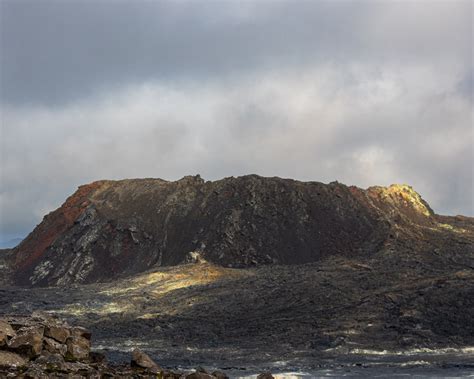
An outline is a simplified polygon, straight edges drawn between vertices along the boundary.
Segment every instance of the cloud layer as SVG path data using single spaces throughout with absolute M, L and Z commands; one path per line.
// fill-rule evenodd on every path
M 468 2 L 410 3 L 402 2 L 315 2 L 245 3 L 243 8 L 236 3 L 152 2 L 49 2 L 35 3 L 3 1 L 2 6 L 1 117 L 1 151 L 0 234 L 6 238 L 27 233 L 44 214 L 58 206 L 78 185 L 102 178 L 151 177 L 174 179 L 197 172 L 207 179 L 252 173 L 321 181 L 338 181 L 364 186 L 402 182 L 411 184 L 441 213 L 473 215 L 472 40 L 472 4 Z

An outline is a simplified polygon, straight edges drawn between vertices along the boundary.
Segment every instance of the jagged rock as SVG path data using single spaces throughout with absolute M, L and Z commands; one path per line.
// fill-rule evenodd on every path
M 186 263 L 206 263 L 206 261 L 203 257 L 200 251 L 192 251 L 187 254 L 185 260 Z
M 16 335 L 16 333 L 11 326 L 11 325 L 4 321 L 0 320 L 0 347 L 7 345 L 9 338 L 10 338 Z
M 6 377 L 37 378 L 89 378 L 116 377 L 153 378 L 157 377 L 175 379 L 183 377 L 182 373 L 168 371 L 164 372 L 149 356 L 138 350 L 133 351 L 131 366 L 108 366 L 104 355 L 100 353 L 90 352 L 90 344 L 91 334 L 87 329 L 80 327 L 71 327 L 59 320 L 48 315 L 35 314 L 34 316 L 17 316 L 0 320 L 3 333 L 6 337 L 13 336 L 3 348 L 11 351 L 0 350 L 0 378 Z M 64 335 L 68 335 L 63 345 L 57 339 L 63 340 Z M 44 332 L 47 328 L 48 337 Z M 11 324 L 5 320 L 11 320 Z
M 91 339 L 91 332 L 85 328 L 83 327 L 73 327 L 71 332 L 72 336 L 85 338 L 86 339 L 90 341 Z
M 69 360 L 83 360 L 88 359 L 90 351 L 90 341 L 83 337 L 73 335 L 66 340 L 66 344 L 67 348 L 66 357 Z
M 229 377 L 224 373 L 220 371 L 214 371 L 213 373 L 212 371 L 212 376 L 213 376 L 217 379 L 229 379 Z
M 45 336 L 49 337 L 63 344 L 65 343 L 67 339 L 71 334 L 71 333 L 68 327 L 61 325 L 47 325 L 45 328 L 45 333 L 44 331 Z
M 64 359 L 63 355 L 55 353 L 56 354 L 47 354 L 39 356 L 35 361 L 35 363 L 41 365 L 44 370 L 53 371 L 62 371 L 66 370 L 66 363 Z
M 31 365 L 22 375 L 23 379 L 49 379 L 50 375 L 49 375 L 41 369 L 41 367 L 35 365 Z
M 49 352 L 50 353 L 58 353 L 62 355 L 63 356 L 65 356 L 68 350 L 67 345 L 65 344 L 60 343 L 57 341 L 53 339 L 48 337 L 44 337 L 43 340 L 43 348 L 44 350 Z
M 136 349 L 132 351 L 131 367 L 137 367 L 139 368 L 146 369 L 153 372 L 157 372 L 161 371 L 161 369 L 147 354 L 143 352 L 138 349 Z
M 104 354 L 97 352 L 90 352 L 89 357 L 90 362 L 93 363 L 106 363 L 106 357 Z
M 8 349 L 31 358 L 38 356 L 42 352 L 43 342 L 44 326 L 32 326 L 30 327 L 23 327 L 18 330 L 16 335 L 9 341 L 8 345 Z
M 162 379 L 181 379 L 183 376 L 183 374 L 178 372 L 168 371 L 170 370 L 164 370 L 162 375 Z
M 0 367 L 9 367 L 11 366 L 16 367 L 20 367 L 26 365 L 27 361 L 28 360 L 19 355 L 15 353 L 6 351 L 0 350 Z

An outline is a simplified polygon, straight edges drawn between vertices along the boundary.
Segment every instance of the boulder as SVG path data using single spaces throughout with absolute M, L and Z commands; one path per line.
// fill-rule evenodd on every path
M 43 340 L 44 326 L 32 326 L 30 327 L 23 327 L 18 329 L 17 333 L 8 343 L 8 349 L 18 353 L 26 356 L 29 358 L 33 358 L 37 356 L 41 353 L 43 345 Z
M 14 330 L 11 325 L 7 322 L 3 320 L 0 320 L 0 332 L 4 333 L 6 336 L 11 337 L 15 336 L 16 334 Z
M 44 370 L 53 371 L 64 371 L 66 368 L 66 364 L 64 358 L 61 354 L 51 354 L 47 353 L 47 354 L 42 355 L 35 360 L 35 363 L 41 365 L 41 366 Z
M 216 371 L 212 372 L 212 375 L 217 379 L 229 379 L 229 377 L 224 373 L 220 371 Z
M 1 320 L 0 321 L 0 347 L 7 345 L 9 338 L 10 338 L 16 335 L 15 331 L 13 329 L 10 324 L 5 321 Z
M 175 372 L 167 370 L 165 370 L 162 375 L 162 379 L 181 379 L 183 375 L 182 374 L 182 373 Z
M 45 336 L 53 339 L 63 344 L 65 343 L 67 339 L 71 334 L 71 333 L 68 327 L 64 325 L 47 325 L 45 328 L 45 333 L 44 331 Z
M 29 369 L 25 372 L 23 374 L 21 377 L 25 379 L 48 379 L 50 376 L 42 370 L 40 366 L 38 365 L 33 365 L 27 368 Z
M 145 369 L 153 372 L 157 372 L 161 371 L 161 369 L 147 354 L 143 352 L 138 349 L 134 349 L 132 353 L 131 366 L 133 367 Z
M 257 379 L 275 379 L 273 375 L 271 373 L 267 372 L 266 373 L 262 373 L 257 376 Z
M 20 367 L 26 365 L 27 361 L 27 360 L 17 354 L 12 352 L 4 351 L 0 350 L 0 367 Z
M 105 364 L 107 361 L 106 357 L 104 354 L 97 352 L 90 352 L 89 357 L 89 361 L 92 363 L 96 363 Z
M 90 341 L 91 339 L 91 332 L 85 328 L 81 327 L 73 327 L 71 331 L 71 335 L 75 337 L 81 337 L 86 339 Z
M 66 356 L 67 350 L 67 345 L 65 344 L 60 343 L 54 339 L 48 337 L 44 337 L 43 340 L 43 350 L 53 354 L 57 353 L 63 355 L 61 356 Z
M 80 361 L 85 360 L 89 358 L 90 348 L 90 340 L 83 337 L 73 335 L 66 340 L 67 351 L 66 354 L 66 359 L 74 361 Z

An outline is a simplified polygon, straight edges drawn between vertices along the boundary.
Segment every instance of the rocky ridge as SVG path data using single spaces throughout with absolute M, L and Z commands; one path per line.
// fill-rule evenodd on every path
M 2 253 L 4 276 L 11 275 L 9 281 L 17 285 L 42 286 L 100 282 L 133 275 L 155 267 L 171 266 L 200 259 L 222 266 L 243 268 L 271 264 L 302 264 L 321 261 L 331 256 L 372 258 L 384 251 L 411 249 L 414 255 L 448 254 L 454 261 L 468 265 L 474 251 L 474 219 L 462 216 L 450 217 L 436 215 L 426 202 L 410 186 L 371 187 L 366 190 L 334 182 L 329 184 L 251 176 L 233 177 L 211 182 L 196 176 L 170 182 L 159 179 L 140 179 L 113 181 L 100 181 L 82 186 L 59 208 L 48 215 L 20 245 L 13 249 Z

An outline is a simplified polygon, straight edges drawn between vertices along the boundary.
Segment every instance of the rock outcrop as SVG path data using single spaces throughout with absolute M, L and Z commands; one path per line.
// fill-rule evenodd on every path
M 34 312 L 31 316 L 17 315 L 3 316 L 0 320 L 0 331 L 4 344 L 0 346 L 0 377 L 19 377 L 27 379 L 48 378 L 100 378 L 105 377 L 134 378 L 149 378 L 186 379 L 191 378 L 228 379 L 227 375 L 221 372 L 208 374 L 202 367 L 191 373 L 175 372 L 163 369 L 157 364 L 145 353 L 137 349 L 133 351 L 130 365 L 108 365 L 102 355 L 98 353 L 91 352 L 91 333 L 82 327 L 72 327 L 62 320 L 45 313 Z
M 92 367 L 87 366 L 92 362 L 90 354 L 90 333 L 83 328 L 72 327 L 58 318 L 42 313 L 34 313 L 30 316 L 15 315 L 3 316 L 0 320 L 0 334 L 2 341 L 0 348 L 0 375 L 8 373 L 21 375 L 26 378 L 33 378 L 55 376 L 62 374 L 97 371 Z
M 18 285 L 35 286 L 61 285 L 105 281 L 142 272 L 156 266 L 171 266 L 190 261 L 206 261 L 225 267 L 248 267 L 269 264 L 301 264 L 319 261 L 331 256 L 352 257 L 362 256 L 371 257 L 389 249 L 410 248 L 416 254 L 428 251 L 443 254 L 446 250 L 461 260 L 474 251 L 474 219 L 466 217 L 448 217 L 436 215 L 425 201 L 410 186 L 371 187 L 366 190 L 337 183 L 325 184 L 251 175 L 210 182 L 195 176 L 172 182 L 157 179 L 143 179 L 95 182 L 81 187 L 59 208 L 48 215 L 20 245 L 4 255 L 12 275 L 11 282 Z

